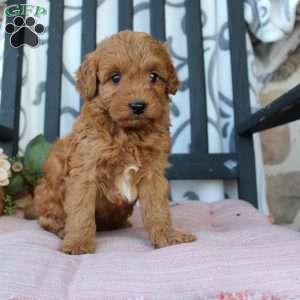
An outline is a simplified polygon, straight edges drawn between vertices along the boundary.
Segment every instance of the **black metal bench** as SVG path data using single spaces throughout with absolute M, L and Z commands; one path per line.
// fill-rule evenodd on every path
M 185 4 L 186 12 L 186 25 L 188 48 L 188 55 L 191 121 L 191 154 L 172 154 L 170 160 L 173 165 L 167 173 L 169 179 L 235 179 L 238 183 L 239 197 L 257 206 L 257 195 L 254 151 L 252 133 L 289 122 L 300 118 L 300 85 L 267 107 L 252 115 L 250 107 L 245 34 L 245 24 L 243 14 L 243 1 L 228 1 L 233 94 L 236 149 L 235 153 L 223 154 L 208 154 L 208 147 L 205 80 L 203 54 L 203 45 L 201 29 L 197 32 L 194 28 L 201 28 L 201 17 L 199 0 L 187 0 Z M 0 116 L 0 145 L 9 154 L 15 154 L 18 148 L 18 142 L 22 63 L 23 48 L 14 49 L 10 46 L 8 36 L 6 36 L 5 45 Z M 44 134 L 50 142 L 59 137 L 61 90 L 63 14 L 64 1 L 51 1 L 49 32 L 48 65 L 47 72 L 45 118 Z M 96 47 L 96 22 L 97 0 L 83 0 L 82 17 L 82 58 Z M 165 40 L 164 0 L 151 0 L 150 7 L 151 34 L 159 40 Z M 119 30 L 132 29 L 133 17 L 133 0 L 119 0 Z M 25 1 L 9 0 L 7 4 L 22 3 Z M 228 166 L 228 162 L 234 162 L 233 167 Z

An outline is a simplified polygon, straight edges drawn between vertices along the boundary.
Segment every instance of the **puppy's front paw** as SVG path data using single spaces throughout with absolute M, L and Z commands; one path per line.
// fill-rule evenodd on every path
M 58 249 L 62 252 L 67 253 L 65 254 L 78 255 L 83 254 L 94 253 L 96 248 L 95 241 L 93 240 L 86 242 L 88 241 L 68 241 L 64 240 L 60 248 Z
M 167 229 L 165 230 L 160 230 L 155 233 L 152 237 L 151 239 L 153 244 L 155 248 L 159 248 L 167 246 L 172 245 L 191 242 L 196 240 L 195 236 L 191 234 L 183 233 L 179 231 L 172 229 Z

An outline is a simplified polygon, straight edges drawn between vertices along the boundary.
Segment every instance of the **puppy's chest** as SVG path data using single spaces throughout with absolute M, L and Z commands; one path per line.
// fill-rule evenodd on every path
M 138 194 L 138 179 L 141 173 L 143 162 L 140 157 L 140 153 L 133 148 L 124 148 L 118 155 L 117 157 L 112 158 L 108 161 L 101 167 L 105 166 L 105 170 L 102 169 L 102 175 L 104 178 L 100 176 L 99 181 L 105 180 L 105 190 L 104 192 L 110 202 L 121 204 L 122 202 L 133 203 L 137 200 Z
M 138 195 L 137 180 L 137 176 L 139 169 L 140 168 L 136 165 L 132 164 L 129 165 L 124 167 L 124 168 L 123 172 L 122 172 L 116 176 L 115 181 L 115 187 L 117 191 L 117 192 L 125 202 L 134 203 L 137 199 Z

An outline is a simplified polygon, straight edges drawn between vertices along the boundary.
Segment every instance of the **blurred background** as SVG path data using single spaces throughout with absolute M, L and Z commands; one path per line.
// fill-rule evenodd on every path
M 248 25 L 247 42 L 248 64 L 252 110 L 254 111 L 270 102 L 300 82 L 300 0 L 246 0 L 244 7 L 245 19 Z M 259 196 L 259 209 L 266 214 L 272 213 L 276 223 L 292 223 L 300 209 L 300 139 L 299 134 L 300 122 L 295 122 L 288 125 L 266 131 L 254 137 L 255 141 L 257 177 Z M 225 0 L 201 0 L 207 91 L 207 104 L 209 147 L 210 153 L 229 152 L 234 150 L 233 120 L 229 39 L 226 4 Z M 47 25 L 49 21 L 49 2 L 45 0 L 28 0 L 28 4 L 45 8 L 47 13 L 35 18 L 37 23 L 45 25 L 45 32 L 39 35 L 39 45 L 34 48 L 25 45 L 24 51 L 20 137 L 20 150 L 24 149 L 29 140 L 43 131 L 44 122 L 43 117 L 45 100 L 44 96 L 47 65 L 48 30 Z M 173 140 L 172 153 L 188 153 L 190 141 L 190 122 L 187 53 L 187 45 L 185 29 L 185 9 L 183 0 L 167 0 L 165 7 L 166 29 L 166 39 L 181 82 L 179 92 L 172 99 L 172 131 Z M 80 110 L 80 98 L 74 87 L 74 74 L 81 62 L 81 0 L 66 0 L 64 8 L 63 65 L 61 100 L 61 136 L 65 135 L 70 129 Z M 186 199 L 210 202 L 230 197 L 237 198 L 235 182 L 213 181 L 180 181 L 172 182 L 172 198 L 177 201 Z M 97 42 L 118 31 L 118 0 L 98 0 L 97 13 Z M 150 32 L 149 0 L 134 0 L 134 18 L 133 27 L 135 31 Z M 0 63 L 3 63 L 4 30 L 6 1 L 0 1 L 1 30 L 0 37 Z

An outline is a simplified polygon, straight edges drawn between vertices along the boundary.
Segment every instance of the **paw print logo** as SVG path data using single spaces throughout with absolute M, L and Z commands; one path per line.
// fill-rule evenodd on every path
M 25 44 L 26 44 L 32 47 L 36 47 L 37 46 L 39 42 L 38 35 L 39 34 L 43 33 L 45 28 L 42 24 L 36 24 L 36 20 L 32 17 L 27 17 L 25 20 L 22 16 L 17 16 L 13 19 L 13 23 L 7 23 L 5 27 L 5 29 L 6 33 L 11 34 L 10 41 L 11 46 L 15 48 L 17 48 Z

